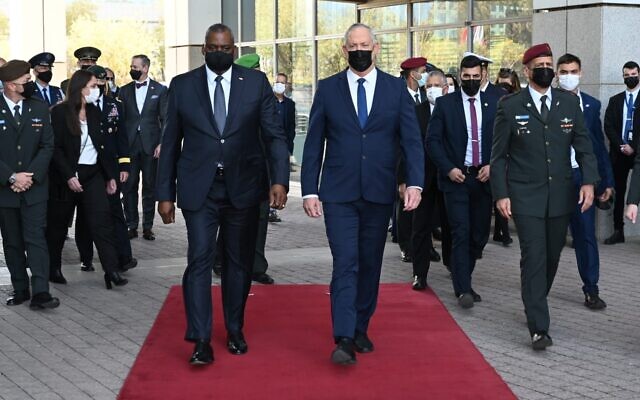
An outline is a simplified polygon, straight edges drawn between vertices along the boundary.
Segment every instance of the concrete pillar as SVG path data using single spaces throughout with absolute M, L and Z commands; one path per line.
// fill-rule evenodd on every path
M 582 61 L 583 77 L 581 81 L 581 89 L 602 101 L 602 119 L 609 97 L 625 89 L 622 77 L 622 66 L 626 61 L 633 60 L 640 62 L 640 41 L 634 39 L 637 35 L 637 28 L 633 21 L 640 21 L 640 3 L 636 0 L 533 0 L 534 9 L 532 43 L 549 42 L 556 58 L 567 52 L 577 55 Z M 601 239 L 610 235 L 613 229 L 613 210 L 605 211 L 598 210 L 597 221 L 597 236 Z M 625 222 L 625 234 L 631 236 L 640 234 L 640 228 Z
M 168 81 L 177 74 L 186 72 L 203 64 L 203 57 L 201 53 L 201 49 L 206 31 L 209 26 L 222 21 L 222 0 L 165 0 L 165 72 Z

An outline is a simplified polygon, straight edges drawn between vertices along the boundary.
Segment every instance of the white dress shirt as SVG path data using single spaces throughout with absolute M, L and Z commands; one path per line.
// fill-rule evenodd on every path
M 147 84 L 138 88 L 134 86 L 136 98 L 136 102 L 139 113 L 141 113 L 143 108 L 147 93 L 149 88 L 150 83 L 150 79 L 148 76 L 145 81 Z M 135 83 L 143 83 L 141 82 L 137 82 L 137 80 L 134 84 L 135 86 Z
M 420 103 L 424 102 L 423 101 L 419 88 L 418 91 L 414 91 L 410 88 L 407 85 L 407 89 L 413 100 L 416 101 L 416 94 L 418 97 L 418 102 Z
M 96 105 L 102 112 L 104 105 L 104 96 L 101 94 L 99 98 L 92 104 Z
M 571 151 L 570 156 L 572 168 L 579 168 L 579 164 L 577 162 L 575 155 L 575 151 L 572 145 L 571 147 Z M 583 110 L 584 112 L 583 100 L 580 92 L 578 89 L 577 95 L 579 100 L 579 104 L 582 112 Z
M 232 67 L 231 67 L 221 75 L 223 79 L 221 81 L 222 87 L 224 91 L 225 102 L 226 110 L 226 115 L 230 114 L 229 113 L 229 100 L 231 87 L 232 71 Z M 206 71 L 209 94 L 211 106 L 215 116 L 215 104 L 214 98 L 215 90 L 217 83 L 215 80 L 218 75 L 207 67 L 206 66 Z
M 50 102 L 51 100 L 52 102 L 50 89 L 48 84 L 45 86 L 41 85 L 39 81 L 36 80 L 36 84 L 40 95 L 43 95 L 43 89 L 46 89 L 46 93 L 48 98 Z
M 545 94 L 541 94 L 535 90 L 530 86 L 528 86 L 528 89 L 532 98 L 534 104 L 538 112 L 541 113 L 541 97 L 544 95 L 548 96 L 546 100 L 547 108 L 550 112 L 552 101 L 552 92 L 550 86 L 547 90 Z
M 627 111 L 627 103 L 629 96 L 629 94 L 632 94 L 633 102 L 634 105 L 637 99 L 638 93 L 639 89 L 640 91 L 640 86 L 639 88 L 637 88 L 633 91 L 625 90 L 625 96 L 623 104 L 622 125 L 622 127 L 621 138 L 624 139 Z M 629 136 L 629 140 L 632 140 L 633 136 L 633 129 Z M 635 129 L 635 127 L 632 128 Z
M 469 99 L 471 98 L 475 99 L 474 104 L 477 119 L 478 131 L 478 138 L 479 160 L 480 164 L 483 164 L 482 151 L 482 105 L 480 95 L 480 91 L 473 96 L 469 96 L 462 90 L 460 91 L 462 98 L 468 139 L 466 149 L 464 165 L 469 166 L 473 165 L 473 159 L 472 134 L 471 111 Z
M 17 103 L 15 103 L 11 100 L 3 93 L 3 96 L 11 113 L 15 118 L 15 111 L 14 109 L 17 104 L 18 104 L 20 113 L 23 114 L 23 106 L 22 108 L 23 101 L 21 100 Z
M 374 95 L 377 79 L 377 69 L 373 68 L 368 74 L 362 77 L 356 75 L 349 67 L 346 74 L 351 96 L 356 114 L 358 109 L 357 97 L 358 85 L 358 79 L 362 78 L 366 79 L 363 85 L 365 89 L 367 105 L 367 115 L 370 115 L 373 102 Z
M 80 121 L 80 126 L 82 134 L 81 137 L 81 151 L 78 163 L 80 165 L 95 165 L 97 161 L 98 154 L 92 142 L 91 138 L 88 133 L 88 126 L 86 121 Z

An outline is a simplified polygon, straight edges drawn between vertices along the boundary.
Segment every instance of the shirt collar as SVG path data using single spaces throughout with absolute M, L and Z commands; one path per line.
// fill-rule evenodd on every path
M 462 96 L 463 102 L 467 102 L 470 98 L 472 98 L 476 99 L 476 103 L 477 105 L 480 101 L 480 95 L 481 91 L 480 90 L 473 96 L 469 96 L 463 91 L 465 90 L 460 90 L 460 92 Z
M 407 89 L 412 97 L 415 97 L 416 94 L 420 95 L 420 92 L 418 88 L 418 91 L 416 91 L 412 90 L 408 85 L 407 88 Z
M 536 108 L 540 103 L 542 95 L 546 95 L 550 102 L 552 98 L 552 94 L 551 87 L 547 88 L 547 91 L 543 94 L 542 94 L 535 90 L 530 86 L 528 86 L 528 89 L 533 101 L 536 105 Z
M 485 92 L 488 87 L 490 83 L 488 80 L 480 89 L 480 92 Z
M 3 93 L 3 96 L 8 106 L 13 114 L 14 108 L 17 104 L 22 110 L 22 106 L 23 100 L 21 100 L 17 103 L 15 103 L 11 100 Z
M 145 82 L 148 84 L 146 86 L 148 87 L 150 83 L 150 78 L 148 75 L 147 78 L 143 81 L 141 82 L 137 81 L 133 81 L 137 84 L 141 84 Z
M 640 90 L 640 86 L 638 86 L 632 91 L 628 90 L 630 89 L 625 89 L 626 94 L 625 95 L 626 98 L 628 98 L 629 94 L 632 94 L 634 98 L 635 99 L 637 95 L 639 90 Z
M 357 75 L 349 68 L 347 69 L 347 73 L 346 73 L 349 83 L 353 84 L 357 84 L 358 79 L 363 78 L 364 78 L 367 83 L 374 82 L 376 81 L 377 77 L 377 69 L 375 66 L 368 74 L 362 77 L 361 77 Z
M 207 66 L 205 65 L 206 72 L 207 76 L 207 79 L 210 84 L 215 85 L 215 80 L 218 75 L 214 72 Z M 229 68 L 221 75 L 223 79 L 224 80 L 229 84 L 231 83 L 231 79 L 233 66 Z
M 49 87 L 48 83 L 46 86 L 41 85 L 39 81 L 37 79 L 35 82 L 41 93 L 44 88 L 48 88 Z

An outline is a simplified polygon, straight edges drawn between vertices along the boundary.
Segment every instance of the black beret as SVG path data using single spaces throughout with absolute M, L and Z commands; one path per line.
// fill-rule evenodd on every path
M 31 68 L 36 68 L 34 67 L 38 65 L 52 67 L 55 61 L 55 56 L 51 53 L 47 52 L 43 52 L 38 54 L 34 56 L 29 60 L 29 64 L 31 65 Z
M 19 78 L 26 74 L 30 74 L 30 65 L 28 62 L 21 60 L 11 60 L 7 62 L 7 63 L 0 67 L 0 81 L 9 82 Z
M 85 47 L 79 48 L 74 52 L 74 56 L 79 60 L 91 60 L 96 61 L 101 55 L 101 51 L 94 47 L 89 46 Z

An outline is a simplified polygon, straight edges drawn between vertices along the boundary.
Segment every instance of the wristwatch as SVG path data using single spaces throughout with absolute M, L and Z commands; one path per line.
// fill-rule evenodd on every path
M 9 184 L 13 185 L 16 181 L 17 180 L 16 175 L 16 173 L 13 173 L 9 178 L 8 180 Z

